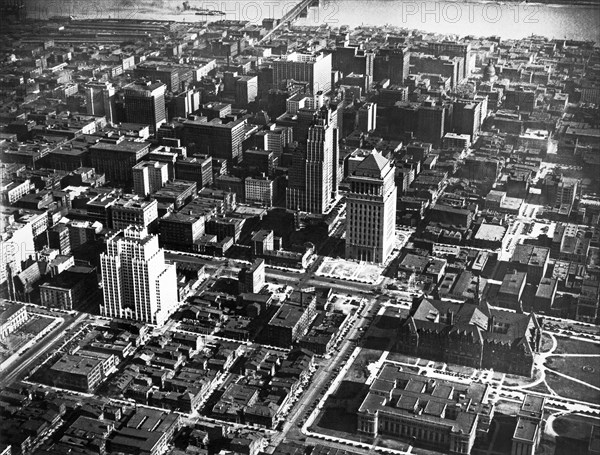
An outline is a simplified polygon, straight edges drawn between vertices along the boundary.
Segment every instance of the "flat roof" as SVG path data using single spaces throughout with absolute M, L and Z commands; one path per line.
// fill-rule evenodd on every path
M 513 439 L 517 439 L 523 441 L 530 442 L 534 443 L 535 436 L 539 429 L 539 425 L 529 420 L 519 418 L 513 435 Z
M 490 241 L 501 241 L 504 237 L 506 233 L 507 229 L 505 226 L 490 224 L 486 223 L 482 223 L 475 237 L 475 239 Z

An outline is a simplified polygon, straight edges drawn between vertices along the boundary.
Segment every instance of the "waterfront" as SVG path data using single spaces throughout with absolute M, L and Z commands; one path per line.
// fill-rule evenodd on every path
M 420 0 L 370 0 L 366 9 L 365 3 L 354 0 L 321 0 L 318 8 L 310 8 L 306 17 L 298 20 L 297 25 L 319 25 L 325 23 L 335 26 L 346 25 L 353 27 L 364 25 L 381 26 L 385 24 L 443 34 L 486 36 L 499 35 L 505 38 L 520 38 L 534 34 L 557 38 L 600 41 L 600 4 L 590 5 L 574 5 L 483 1 L 471 2 Z M 27 5 L 29 18 L 42 19 L 54 16 L 73 16 L 79 18 L 105 18 L 154 19 L 195 22 L 206 20 L 218 20 L 219 16 L 200 16 L 191 11 L 182 11 L 182 1 L 157 0 L 136 2 L 129 0 L 110 0 L 98 2 L 77 0 L 28 0 Z M 233 20 L 246 20 L 257 23 L 268 17 L 280 17 L 298 2 L 290 0 L 277 1 L 269 0 L 234 0 L 206 1 L 192 0 L 188 3 L 193 7 L 220 10 L 226 13 L 225 18 Z

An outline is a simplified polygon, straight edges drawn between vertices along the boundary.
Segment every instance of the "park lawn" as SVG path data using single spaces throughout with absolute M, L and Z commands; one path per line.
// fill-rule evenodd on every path
M 553 345 L 551 337 L 546 333 L 544 332 L 542 335 L 540 347 L 540 353 L 544 353 L 549 351 Z
M 556 448 L 555 453 L 560 454 L 567 453 L 571 455 L 581 455 L 588 454 L 588 447 L 592 424 L 596 422 L 592 419 L 577 415 L 567 415 L 558 417 L 552 424 L 552 428 L 558 435 L 556 439 Z
M 547 371 L 546 376 L 546 382 L 550 388 L 556 392 L 557 394 L 566 398 L 594 403 L 598 403 L 600 400 L 600 391 L 560 376 L 550 371 Z
M 447 371 L 455 373 L 458 373 L 463 375 L 470 376 L 477 370 L 475 369 L 470 367 L 462 366 L 454 364 L 449 364 L 448 363 L 446 372 Z
M 557 348 L 554 352 L 554 354 L 596 354 L 600 355 L 600 344 L 587 341 L 575 340 L 560 336 L 556 336 L 557 340 Z
M 346 412 L 343 408 L 326 407 L 320 415 L 319 418 L 316 431 L 320 433 L 327 434 L 332 436 L 343 437 L 348 437 L 348 434 L 352 434 L 356 433 L 358 421 L 356 414 Z M 339 432 L 347 434 L 341 436 Z
M 41 332 L 52 323 L 55 319 L 44 317 L 38 316 L 34 316 L 28 321 L 17 331 L 22 333 L 32 335 L 34 336 Z
M 596 387 L 600 387 L 600 357 L 560 357 L 550 356 L 546 361 L 545 365 L 551 369 L 583 381 Z

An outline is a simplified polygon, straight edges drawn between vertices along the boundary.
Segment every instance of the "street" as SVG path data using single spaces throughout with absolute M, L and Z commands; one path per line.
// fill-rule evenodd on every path
M 19 362 L 15 362 L 7 367 L 6 370 L 2 371 L 2 376 L 0 380 L 0 389 L 15 381 L 23 379 L 28 374 L 30 367 L 35 366 L 40 357 L 48 352 L 52 352 L 65 334 L 70 330 L 76 327 L 86 320 L 89 315 L 86 313 L 80 313 L 76 318 L 70 315 L 65 316 L 65 321 L 53 330 L 43 339 L 38 342 L 22 355 Z

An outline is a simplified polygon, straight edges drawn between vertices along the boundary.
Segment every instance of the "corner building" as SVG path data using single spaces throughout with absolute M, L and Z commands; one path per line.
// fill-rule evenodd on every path
M 378 152 L 374 151 L 361 162 L 348 180 L 351 188 L 347 195 L 346 258 L 377 263 L 385 263 L 394 248 L 395 238 L 395 225 L 397 194 L 394 169 L 391 162 Z

